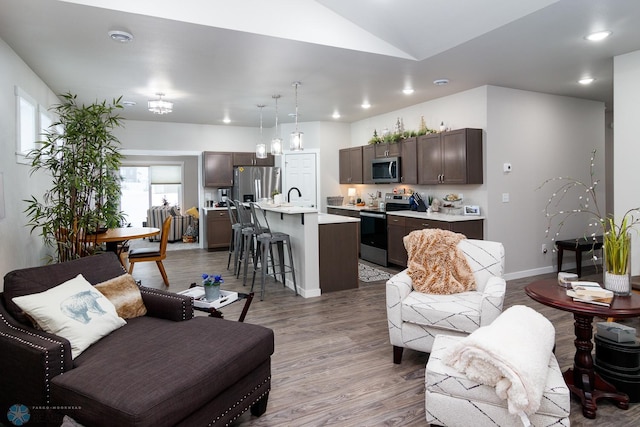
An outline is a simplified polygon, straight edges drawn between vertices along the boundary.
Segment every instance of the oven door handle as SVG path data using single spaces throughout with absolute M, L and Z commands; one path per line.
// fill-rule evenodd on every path
M 360 216 L 383 219 L 386 219 L 386 214 L 382 213 L 374 213 L 360 211 Z

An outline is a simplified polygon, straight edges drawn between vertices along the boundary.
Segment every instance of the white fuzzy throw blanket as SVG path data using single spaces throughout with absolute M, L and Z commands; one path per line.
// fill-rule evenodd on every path
M 498 397 L 507 400 L 509 413 L 521 416 L 525 426 L 529 422 L 526 416 L 534 413 L 539 409 L 547 378 L 548 365 L 555 340 L 555 330 L 549 320 L 531 308 L 517 304 L 506 310 L 488 326 L 481 327 L 448 349 L 443 356 L 443 362 L 464 374 L 473 381 L 495 387 Z

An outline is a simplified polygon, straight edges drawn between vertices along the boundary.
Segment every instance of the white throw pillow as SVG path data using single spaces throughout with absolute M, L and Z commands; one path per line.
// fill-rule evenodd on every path
M 76 277 L 44 292 L 12 298 L 14 302 L 45 331 L 65 338 L 70 342 L 72 351 L 72 358 L 76 357 L 92 344 L 127 323 L 119 317 L 113 304 L 97 290 L 80 274 Z

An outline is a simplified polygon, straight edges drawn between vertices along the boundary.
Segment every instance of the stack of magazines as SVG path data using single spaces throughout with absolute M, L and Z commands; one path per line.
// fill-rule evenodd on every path
M 603 289 L 598 282 L 578 281 L 572 281 L 570 286 L 572 287 L 566 291 L 568 296 L 572 298 L 576 301 L 605 306 L 610 306 L 614 295 L 612 291 Z

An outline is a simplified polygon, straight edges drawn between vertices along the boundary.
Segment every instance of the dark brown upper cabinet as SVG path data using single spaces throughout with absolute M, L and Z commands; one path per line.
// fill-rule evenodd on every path
M 482 129 L 465 128 L 457 130 L 419 136 L 417 140 L 418 184 L 483 184 Z

